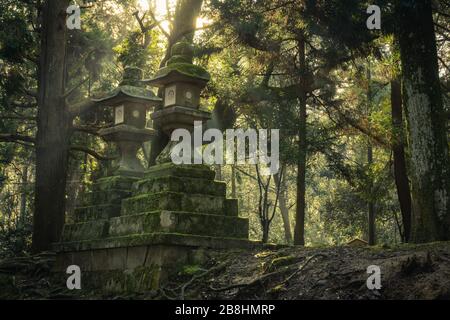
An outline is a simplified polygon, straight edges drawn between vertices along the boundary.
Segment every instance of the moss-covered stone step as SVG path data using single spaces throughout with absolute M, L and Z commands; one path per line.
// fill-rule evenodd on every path
M 109 176 L 111 177 L 106 177 L 98 179 L 92 186 L 92 191 L 97 192 L 105 191 L 107 192 L 113 190 L 131 190 L 133 183 L 139 180 L 139 178 L 127 176 Z
M 108 191 L 102 191 L 88 192 L 83 195 L 83 199 L 82 204 L 86 206 L 101 204 L 111 204 L 120 205 L 122 200 L 131 196 L 132 194 L 131 190 L 112 189 Z
M 110 220 L 110 225 L 109 236 L 113 237 L 118 236 L 124 236 L 132 234 L 143 234 L 155 232 L 161 232 L 218 237 L 223 237 L 248 239 L 248 220 L 236 217 L 231 217 L 220 215 L 214 215 L 186 212 L 162 211 L 151 212 L 135 215 L 117 217 Z
M 163 163 L 165 164 L 156 165 L 152 167 L 147 170 L 144 176 L 146 178 L 155 178 L 167 176 L 172 176 L 194 178 L 198 178 L 212 181 L 215 177 L 215 172 L 211 170 L 208 166 L 204 165 L 178 165 L 171 163 Z
M 178 192 L 194 194 L 202 194 L 226 197 L 226 182 L 213 181 L 204 179 L 183 177 L 169 176 L 163 176 L 165 177 L 152 178 L 148 178 L 138 181 L 134 186 L 134 195 L 147 194 L 163 192 Z
M 75 212 L 74 218 L 75 222 L 83 222 L 95 220 L 106 219 L 120 215 L 121 209 L 120 204 L 102 204 L 98 205 L 89 206 L 81 207 L 76 207 Z
M 238 203 L 238 199 L 226 199 L 225 202 L 225 215 L 228 216 L 234 217 L 238 217 L 239 213 Z
M 163 193 L 145 194 L 126 199 L 122 201 L 122 206 L 121 215 L 130 215 L 148 212 L 161 210 L 178 211 L 182 211 L 220 215 L 225 215 L 226 201 L 225 197 L 214 196 L 198 194 L 193 194 L 170 192 L 161 192 Z
M 109 224 L 108 220 L 100 220 L 92 221 L 70 224 L 65 224 L 63 229 L 62 236 L 62 241 L 66 242 L 85 240 L 92 240 L 104 238 L 108 236 Z
M 120 248 L 137 246 L 142 245 L 169 245 L 220 249 L 243 248 L 250 249 L 261 246 L 261 242 L 250 241 L 247 239 L 242 239 L 223 237 L 216 237 L 193 235 L 166 233 L 162 233 L 154 232 L 156 233 L 131 235 L 120 237 L 110 237 L 102 239 L 65 242 L 55 243 L 52 248 L 58 252 L 82 251 L 94 249 Z

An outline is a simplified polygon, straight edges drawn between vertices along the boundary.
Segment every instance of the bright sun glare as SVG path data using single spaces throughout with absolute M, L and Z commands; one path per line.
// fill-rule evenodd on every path
M 137 0 L 138 6 L 142 12 L 148 11 L 150 8 L 154 8 L 153 10 L 156 17 L 160 19 L 165 17 L 167 13 L 167 1 L 169 4 L 169 6 L 174 6 L 175 2 L 174 0 L 168 0 L 170 1 L 162 0 Z M 211 22 L 207 19 L 201 17 L 197 19 L 197 28 L 202 28 Z M 169 30 L 169 26 L 167 21 L 165 21 L 160 24 L 167 31 Z

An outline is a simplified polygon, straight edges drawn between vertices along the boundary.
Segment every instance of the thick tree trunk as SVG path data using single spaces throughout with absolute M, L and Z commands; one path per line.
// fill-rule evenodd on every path
M 431 0 L 414 1 L 398 1 L 396 7 L 398 25 L 397 36 L 399 42 L 401 53 L 403 81 L 403 95 L 408 124 L 408 134 L 411 158 L 411 178 L 413 201 L 413 208 L 412 229 L 411 240 L 418 243 L 450 239 L 450 169 L 445 116 L 439 78 L 436 44 L 431 4 Z
M 305 245 L 305 215 L 306 205 L 305 201 L 306 187 L 306 167 L 307 145 L 307 130 L 306 126 L 307 118 L 307 112 L 306 107 L 307 103 L 306 92 L 304 91 L 304 87 L 302 84 L 299 102 L 300 109 L 299 114 L 299 133 L 298 152 L 299 152 L 297 164 L 297 190 L 296 199 L 297 203 L 296 210 L 296 223 L 294 237 L 294 245 Z M 299 43 L 299 50 L 300 68 L 302 73 L 302 78 L 301 82 L 303 83 L 305 70 L 306 70 L 306 60 L 305 41 L 301 40 Z
M 287 206 L 286 195 L 286 191 L 287 189 L 285 181 L 285 173 L 277 174 L 274 176 L 275 180 L 276 188 L 280 188 L 279 197 L 279 206 L 283 222 L 286 244 L 292 244 L 292 234 L 291 230 L 289 214 L 289 210 Z M 279 180 L 281 176 L 281 181 Z
M 401 210 L 403 230 L 402 233 L 402 242 L 409 242 L 411 230 L 411 196 L 409 182 L 407 174 L 406 159 L 405 157 L 404 144 L 403 118 L 402 109 L 401 82 L 398 78 L 391 82 L 391 99 L 392 121 L 394 132 L 393 143 L 392 147 L 394 162 L 394 173 L 397 192 Z
M 64 74 L 66 43 L 66 10 L 69 4 L 69 0 L 53 0 L 44 2 L 42 14 L 42 25 L 38 91 L 38 118 L 37 123 L 38 129 L 36 137 L 36 172 L 35 195 L 35 210 L 33 220 L 33 236 L 32 251 L 37 252 L 51 249 L 51 243 L 59 241 L 64 220 L 66 176 L 68 162 L 69 136 L 68 131 L 70 119 L 65 107 L 64 95 Z

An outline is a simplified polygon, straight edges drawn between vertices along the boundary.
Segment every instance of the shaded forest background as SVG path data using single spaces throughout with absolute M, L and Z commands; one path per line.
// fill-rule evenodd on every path
M 166 63 L 171 45 L 186 36 L 195 46 L 195 61 L 211 73 L 212 79 L 202 97 L 203 107 L 213 112 L 212 126 L 219 128 L 280 128 L 281 171 L 276 176 L 264 177 L 256 165 L 216 166 L 216 179 L 228 182 L 229 197 L 239 198 L 241 215 L 250 218 L 250 238 L 267 242 L 307 245 L 339 245 L 355 238 L 365 239 L 372 244 L 450 240 L 448 131 L 450 80 L 450 1 L 347 1 L 277 0 L 273 1 L 219 0 L 137 1 L 131 0 L 81 1 L 81 31 L 57 28 L 66 22 L 65 10 L 70 1 L 2 0 L 0 15 L 0 237 L 1 251 L 14 256 L 29 251 L 33 240 L 34 252 L 47 250 L 58 238 L 64 219 L 70 219 L 80 195 L 111 161 L 115 151 L 98 137 L 97 131 L 112 122 L 112 115 L 94 105 L 89 99 L 113 89 L 120 81 L 124 66 L 142 67 L 147 78 Z M 150 166 L 167 137 L 159 136 L 141 150 L 142 161 Z M 382 10 L 382 30 L 368 30 L 366 8 L 375 2 Z

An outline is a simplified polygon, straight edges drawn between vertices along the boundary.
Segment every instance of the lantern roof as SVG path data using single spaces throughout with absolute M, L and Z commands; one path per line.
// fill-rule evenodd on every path
M 153 102 L 153 104 L 158 104 L 163 100 L 156 96 L 151 90 L 147 89 L 142 81 L 142 70 L 138 68 L 134 67 L 127 67 L 124 71 L 123 79 L 119 86 L 102 97 L 100 98 L 93 98 L 92 101 L 103 104 L 110 104 L 115 102 L 119 103 L 124 100 L 131 100 L 137 102 L 143 103 Z
M 153 78 L 147 80 L 143 80 L 142 82 L 159 87 L 162 87 L 174 82 L 186 82 L 195 84 L 201 86 L 205 86 L 210 79 L 210 74 L 203 68 L 193 64 L 193 46 L 185 39 L 173 45 L 171 51 L 171 57 L 167 62 L 166 66 L 157 71 Z

